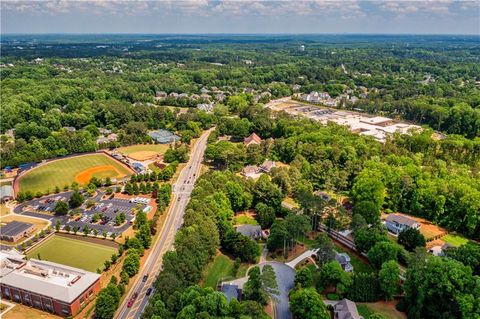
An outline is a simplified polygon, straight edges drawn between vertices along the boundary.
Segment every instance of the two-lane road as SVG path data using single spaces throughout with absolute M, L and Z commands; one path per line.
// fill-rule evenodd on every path
M 136 281 L 117 311 L 116 318 L 121 319 L 135 319 L 139 318 L 148 301 L 148 296 L 146 296 L 146 292 L 152 285 L 162 266 L 162 260 L 164 253 L 170 250 L 173 245 L 176 232 L 182 225 L 185 208 L 189 201 L 191 192 L 195 182 L 200 173 L 203 156 L 207 143 L 207 139 L 210 131 L 206 131 L 199 139 L 196 143 L 191 153 L 190 160 L 182 170 L 178 179 L 173 188 L 173 202 L 168 212 L 166 220 L 154 244 L 151 252 L 145 264 L 140 271 Z M 135 291 L 139 294 L 132 307 L 127 307 L 128 302 Z M 148 275 L 147 281 L 143 281 L 144 275 Z

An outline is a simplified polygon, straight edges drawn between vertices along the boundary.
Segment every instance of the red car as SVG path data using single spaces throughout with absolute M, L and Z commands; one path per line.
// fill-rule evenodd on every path
M 138 294 L 139 293 L 135 292 L 132 297 L 129 301 L 127 305 L 128 308 L 131 308 L 133 305 L 135 301 L 138 296 Z

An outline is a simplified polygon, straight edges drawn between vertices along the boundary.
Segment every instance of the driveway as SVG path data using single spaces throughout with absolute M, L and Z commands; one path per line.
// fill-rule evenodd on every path
M 278 286 L 280 294 L 275 298 L 275 319 L 288 319 L 292 318 L 292 316 L 289 307 L 289 291 L 294 288 L 295 270 L 288 266 L 283 263 L 277 262 L 267 262 L 259 265 L 261 268 L 265 265 L 271 265 L 275 272 Z
M 279 291 L 279 295 L 275 297 L 275 319 L 288 319 L 292 318 L 292 316 L 289 307 L 289 291 L 294 288 L 295 270 L 283 263 L 278 262 L 269 261 L 257 265 L 261 268 L 266 265 L 270 265 L 274 269 L 276 276 Z M 240 278 L 230 281 L 222 282 L 235 285 L 242 289 L 244 285 L 248 280 L 248 276 Z

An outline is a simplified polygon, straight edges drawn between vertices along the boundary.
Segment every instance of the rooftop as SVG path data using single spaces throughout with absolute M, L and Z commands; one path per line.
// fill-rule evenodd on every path
M 24 232 L 30 229 L 33 225 L 33 224 L 22 222 L 16 221 L 12 221 L 1 227 L 1 232 L 2 236 L 14 236 Z
M 0 198 L 4 198 L 3 197 L 9 196 L 13 197 L 14 193 L 13 188 L 11 185 L 4 185 L 0 187 Z
M 0 276 L 2 284 L 8 285 L 14 287 L 49 297 L 63 302 L 70 303 L 97 281 L 101 276 L 98 274 L 79 269 L 47 261 L 36 260 L 36 259 L 25 260 L 25 256 L 15 251 L 0 251 Z
M 409 227 L 419 223 L 413 219 L 404 215 L 398 214 L 389 214 L 386 219 L 386 221 L 393 222 L 397 222 L 395 223 L 411 226 Z

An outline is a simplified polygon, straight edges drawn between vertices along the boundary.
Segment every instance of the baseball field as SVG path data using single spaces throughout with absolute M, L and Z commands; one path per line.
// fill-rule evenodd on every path
M 168 144 L 140 144 L 138 145 L 133 145 L 119 148 L 118 151 L 134 160 L 142 161 L 146 160 L 153 159 L 158 155 L 163 154 L 168 150 L 169 146 Z
M 90 271 L 95 272 L 97 268 L 102 269 L 105 261 L 111 257 L 111 255 L 117 251 L 115 248 L 94 243 L 54 235 L 36 247 L 27 254 L 28 258 L 40 259 L 54 262 Z
M 82 185 L 87 184 L 91 177 L 104 178 L 108 177 L 113 178 L 120 178 L 133 173 L 131 170 L 119 162 L 103 154 L 90 154 L 88 155 L 82 155 L 54 161 L 41 165 L 31 170 L 24 175 L 17 181 L 19 190 L 22 192 L 30 191 L 34 193 L 39 192 L 44 192 L 48 191 L 53 192 L 56 186 L 62 188 L 66 185 L 70 185 L 73 181 Z

